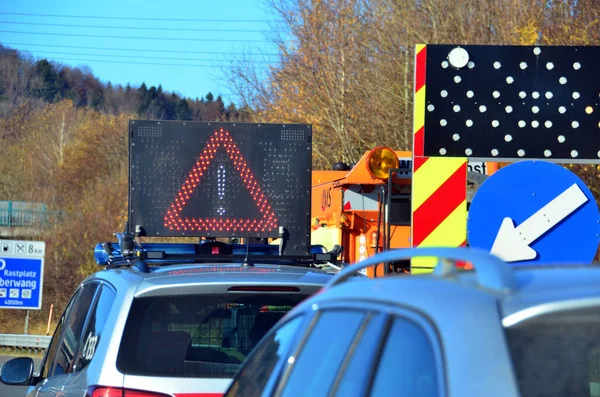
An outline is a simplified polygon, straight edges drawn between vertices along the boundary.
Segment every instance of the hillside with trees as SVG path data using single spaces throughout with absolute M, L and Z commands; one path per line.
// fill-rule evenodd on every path
M 208 93 L 204 97 L 192 99 L 183 97 L 177 93 L 164 91 L 162 86 L 150 87 L 143 83 L 138 87 L 115 85 L 101 82 L 88 68 L 71 67 L 42 59 L 34 59 L 29 55 L 4 46 L 0 45 L 0 118 L 10 117 L 15 108 L 25 105 L 33 109 L 39 109 L 50 103 L 55 103 L 65 100 L 70 100 L 76 108 L 86 108 L 111 115 L 118 115 L 124 113 L 133 114 L 142 119 L 216 121 L 243 121 L 249 117 L 249 108 L 237 109 L 234 104 L 225 105 L 221 97 L 214 97 L 212 93 Z
M 42 311 L 31 311 L 30 329 L 33 333 L 42 331 L 35 328 L 44 324 L 49 312 L 50 304 L 54 304 L 54 320 L 58 318 L 76 285 L 88 274 L 98 269 L 93 259 L 93 247 L 99 242 L 114 239 L 112 233 L 123 230 L 127 206 L 128 153 L 127 148 L 128 119 L 194 120 L 201 121 L 246 121 L 249 117 L 249 108 L 238 109 L 232 104 L 226 106 L 221 97 L 214 97 L 210 92 L 202 98 L 189 99 L 153 86 L 125 87 L 102 82 L 88 70 L 52 63 L 44 59 L 35 60 L 14 50 L 0 47 L 0 201 L 19 201 L 44 203 L 48 209 L 49 225 L 31 239 L 46 241 L 46 252 Z M 23 332 L 24 313 L 19 310 L 0 310 L 0 333 Z

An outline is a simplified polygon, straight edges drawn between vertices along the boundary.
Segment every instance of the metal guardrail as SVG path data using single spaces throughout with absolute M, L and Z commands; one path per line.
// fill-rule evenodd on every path
M 43 351 L 47 349 L 50 343 L 52 337 L 43 335 L 33 335 L 11 334 L 0 334 L 0 348 L 18 351 L 24 350 L 29 351 Z
M 48 211 L 45 203 L 10 201 L 0 201 L 0 227 L 17 228 L 37 228 L 50 226 L 74 216 L 78 216 L 82 214 L 63 211 Z
M 0 209 L 0 227 L 44 227 L 64 220 L 69 214 L 65 212 L 40 210 L 26 210 L 4 209 Z

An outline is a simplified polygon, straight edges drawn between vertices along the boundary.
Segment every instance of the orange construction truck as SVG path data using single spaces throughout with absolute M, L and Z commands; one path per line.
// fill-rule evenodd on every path
M 336 163 L 333 170 L 313 170 L 312 175 L 311 244 L 321 244 L 331 251 L 335 245 L 343 246 L 342 260 L 347 263 L 353 263 L 388 249 L 410 247 L 412 159 L 411 151 L 395 151 L 387 147 L 377 147 L 365 153 L 359 161 L 352 166 L 341 163 Z M 470 162 L 468 166 L 469 170 L 468 202 L 472 198 L 473 192 L 487 175 L 491 175 L 497 168 L 497 163 L 484 163 Z M 409 263 L 391 263 L 387 270 L 378 265 L 376 274 L 372 268 L 365 273 L 370 277 L 382 275 L 386 270 L 392 272 L 408 272 Z

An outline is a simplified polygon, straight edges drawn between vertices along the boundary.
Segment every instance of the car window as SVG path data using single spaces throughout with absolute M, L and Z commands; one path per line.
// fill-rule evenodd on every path
M 376 397 L 397 396 L 400 390 L 401 395 L 415 397 L 430 397 L 439 395 L 437 367 L 434 350 L 424 329 L 411 320 L 400 318 L 394 318 L 383 346 L 383 350 L 374 375 L 373 384 L 369 395 Z
M 93 357 L 100 341 L 107 318 L 115 299 L 116 295 L 107 285 L 102 285 L 100 293 L 95 305 L 91 311 L 86 329 L 83 334 L 82 345 L 79 351 L 77 361 L 73 369 L 73 373 L 82 370 L 89 364 Z
M 366 319 L 358 333 L 349 350 L 346 358 L 340 369 L 332 395 L 336 397 L 343 397 L 364 396 L 367 385 L 371 367 L 378 350 L 385 323 L 385 315 L 378 313 L 373 313 Z
M 248 354 L 284 314 L 308 296 L 304 294 L 249 294 L 230 294 L 146 297 L 134 299 L 127 320 L 117 359 L 117 368 L 125 374 L 147 376 L 192 377 L 231 379 Z
M 48 377 L 53 366 L 57 351 L 61 343 L 61 336 L 63 328 L 63 325 L 67 317 L 78 298 L 81 289 L 77 289 L 73 295 L 59 319 L 52 338 L 45 355 L 43 363 L 41 367 L 40 376 L 44 379 Z
M 534 396 L 555 397 L 559 396 L 580 397 L 600 396 L 600 308 L 587 308 L 571 310 L 543 315 L 507 328 L 506 333 L 508 340 L 514 368 L 522 396 Z
M 235 375 L 235 381 L 228 390 L 225 396 L 234 396 L 257 397 L 261 395 L 271 376 L 275 368 L 278 361 L 287 354 L 295 339 L 298 334 L 298 329 L 302 322 L 305 316 L 297 316 L 266 336 L 264 341 L 260 344 L 249 358 L 240 373 Z
M 297 353 L 295 359 L 287 370 L 290 373 L 285 375 L 282 381 L 283 389 L 279 396 L 288 397 L 297 395 L 298 390 L 302 390 L 304 395 L 313 397 L 329 395 L 329 391 L 332 386 L 337 372 L 350 346 L 366 316 L 366 312 L 355 310 L 343 310 L 324 310 L 319 317 L 314 327 L 310 330 L 310 334 Z
M 54 376 L 70 372 L 71 366 L 78 348 L 86 318 L 93 301 L 98 285 L 97 283 L 91 283 L 83 286 L 77 300 L 74 304 L 63 325 L 64 331 L 61 338 L 61 342 L 57 352 L 52 371 L 50 376 Z

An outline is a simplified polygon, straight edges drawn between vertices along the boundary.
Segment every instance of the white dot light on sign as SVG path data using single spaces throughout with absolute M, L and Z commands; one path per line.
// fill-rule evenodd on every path
M 495 63 L 494 61 L 493 67 L 496 69 L 500 69 L 501 67 L 501 63 L 497 61 Z
M 479 108 L 479 111 L 482 113 L 486 112 L 487 108 L 485 105 L 481 105 Z
M 447 152 L 445 148 L 440 148 L 439 151 L 440 155 L 445 155 Z
M 536 91 L 535 90 L 532 94 L 532 98 L 537 99 L 540 97 L 540 93 Z
M 473 69 L 475 66 L 474 62 L 470 61 L 469 61 L 467 65 L 469 69 Z
M 473 125 L 473 121 L 469 119 L 467 119 L 465 123 L 467 127 L 472 127 Z
M 454 79 L 455 83 L 460 83 L 462 80 L 460 76 L 455 76 Z
M 580 96 L 579 92 L 573 92 L 572 96 L 574 100 L 575 99 L 579 99 L 580 97 Z
M 549 91 L 545 93 L 545 95 L 547 99 L 551 99 L 553 97 L 553 93 Z
M 474 92 L 472 90 L 468 90 L 470 91 L 467 91 L 466 95 L 468 98 L 472 98 L 474 96 Z
M 492 123 L 491 123 L 494 128 L 498 127 L 499 125 L 499 121 L 497 120 L 493 120 Z
M 575 70 L 579 70 L 581 68 L 581 64 L 579 62 L 575 62 L 573 65 L 573 67 Z
M 512 84 L 514 81 L 513 77 L 509 76 L 506 78 L 506 82 L 509 84 Z
M 559 83 L 563 85 L 567 83 L 567 81 L 566 77 L 562 76 L 564 77 L 560 77 L 559 79 Z
M 538 113 L 540 109 L 539 108 L 538 106 L 533 106 L 532 109 L 531 109 L 533 113 Z
M 499 91 L 493 91 L 492 96 L 493 94 L 493 97 L 497 99 L 498 97 L 499 99 L 500 95 Z
M 520 64 L 520 68 L 523 70 L 525 70 L 527 67 L 528 66 L 526 62 L 521 62 Z
M 554 68 L 554 64 L 552 62 L 548 62 L 546 65 L 546 67 L 548 70 L 552 70 Z
M 557 139 L 559 143 L 563 143 L 567 140 L 566 139 L 563 135 L 559 135 L 557 138 Z
M 513 110 L 512 106 L 509 105 L 505 107 L 506 114 L 507 113 L 511 113 Z
M 545 157 L 549 157 L 553 154 L 552 153 L 551 151 L 547 149 L 547 150 L 544 151 L 544 155 Z
M 452 137 L 454 141 L 458 141 L 460 139 L 460 135 L 455 133 Z
M 539 47 L 535 47 L 533 50 L 533 52 L 535 55 L 539 55 L 541 53 L 541 49 Z
M 574 121 L 570 124 L 573 126 L 571 127 L 575 129 L 579 127 L 579 125 L 578 121 Z
M 578 154 L 577 150 L 572 150 L 571 152 L 571 156 L 574 158 L 578 156 Z
M 563 114 L 567 111 L 566 107 L 562 106 L 560 106 L 558 110 L 559 110 L 559 113 Z
M 447 125 L 447 120 L 443 119 L 440 120 L 440 125 L 443 127 Z
M 460 69 L 467 65 L 469 61 L 469 54 L 464 48 L 458 47 L 451 50 L 448 56 L 448 60 L 451 65 L 456 68 Z
M 448 92 L 446 90 L 442 90 L 440 93 L 441 97 L 445 98 L 446 97 L 448 96 Z
M 499 151 L 496 149 L 492 149 L 491 152 L 492 156 L 496 157 L 497 155 L 498 157 Z
M 453 109 L 455 113 L 456 112 L 460 112 L 461 109 L 459 105 L 454 105 Z
M 517 152 L 517 154 L 519 157 L 523 157 L 525 155 L 525 151 L 523 149 L 519 149 Z
M 519 97 L 523 99 L 526 98 L 527 95 L 526 92 L 522 91 L 519 92 Z
M 435 106 L 433 104 L 429 104 L 427 107 L 428 111 L 431 112 L 435 110 Z
M 520 128 L 524 128 L 526 126 L 526 122 L 524 120 L 520 120 L 518 123 L 518 125 Z
M 553 124 L 550 120 L 546 120 L 544 124 L 546 128 L 551 128 Z
M 472 154 L 472 149 L 468 148 L 465 151 L 465 153 L 467 156 L 471 156 Z
M 533 128 L 538 128 L 539 126 L 539 122 L 537 120 L 533 120 L 531 124 Z
M 442 68 L 446 69 L 449 65 L 450 64 L 446 61 L 443 61 L 441 64 Z
M 512 137 L 510 134 L 506 134 L 504 138 L 506 142 L 508 142 L 512 141 L 513 138 Z

